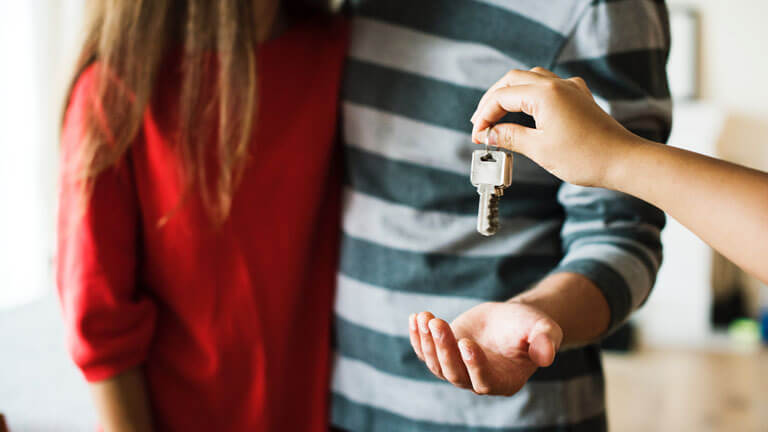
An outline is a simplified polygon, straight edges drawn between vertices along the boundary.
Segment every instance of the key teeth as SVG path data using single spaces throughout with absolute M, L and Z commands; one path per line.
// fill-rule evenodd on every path
M 503 188 L 486 185 L 482 185 L 478 187 L 478 192 L 480 196 L 478 212 L 478 220 L 477 231 L 484 236 L 492 236 L 497 232 L 500 227 L 499 208 L 500 198 L 503 193 Z
M 495 193 L 490 196 L 489 204 L 488 221 L 489 231 L 495 234 L 500 226 L 499 215 L 499 208 L 500 196 Z

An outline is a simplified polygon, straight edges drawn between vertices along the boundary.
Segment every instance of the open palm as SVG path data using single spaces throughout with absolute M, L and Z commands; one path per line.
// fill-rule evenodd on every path
M 462 314 L 449 325 L 443 320 L 435 317 L 427 311 L 411 316 L 410 330 L 411 342 L 416 353 L 436 376 L 449 381 L 459 387 L 472 389 L 478 394 L 512 395 L 519 391 L 538 367 L 548 366 L 553 362 L 556 351 L 562 341 L 562 330 L 551 318 L 534 307 L 514 302 L 502 303 L 491 302 L 478 305 Z

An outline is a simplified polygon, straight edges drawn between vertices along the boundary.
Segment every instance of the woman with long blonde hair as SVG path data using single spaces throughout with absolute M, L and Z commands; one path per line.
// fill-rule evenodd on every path
M 345 23 L 321 11 L 310 14 L 306 5 L 264 0 L 98 0 L 89 3 L 90 23 L 66 105 L 62 130 L 61 178 L 57 280 L 71 355 L 89 383 L 104 430 L 308 431 L 326 429 L 331 309 L 339 232 L 338 217 L 340 177 L 334 149 L 338 89 L 346 36 Z

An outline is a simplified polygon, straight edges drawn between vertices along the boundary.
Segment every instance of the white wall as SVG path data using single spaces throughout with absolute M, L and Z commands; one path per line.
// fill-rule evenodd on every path
M 52 288 L 52 263 L 54 235 L 55 194 L 58 124 L 61 101 L 71 67 L 72 54 L 77 44 L 81 22 L 82 0 L 28 0 L 0 2 L 0 49 L 6 62 L 0 70 L 0 209 L 0 308 L 21 304 L 40 297 Z
M 764 20 L 768 15 L 768 2 L 761 0 L 671 0 L 670 6 L 691 6 L 699 10 L 701 18 L 701 89 L 702 99 L 713 103 L 727 110 L 730 117 L 722 141 L 721 155 L 752 167 L 768 170 L 768 55 L 768 26 Z

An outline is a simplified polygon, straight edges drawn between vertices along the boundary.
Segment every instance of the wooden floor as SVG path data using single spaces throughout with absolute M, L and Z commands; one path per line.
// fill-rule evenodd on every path
M 635 354 L 623 355 L 606 354 L 604 361 L 606 371 L 609 423 L 611 432 L 686 431 L 745 431 L 768 432 L 768 351 L 748 354 L 726 353 L 707 353 L 691 351 L 645 350 Z

